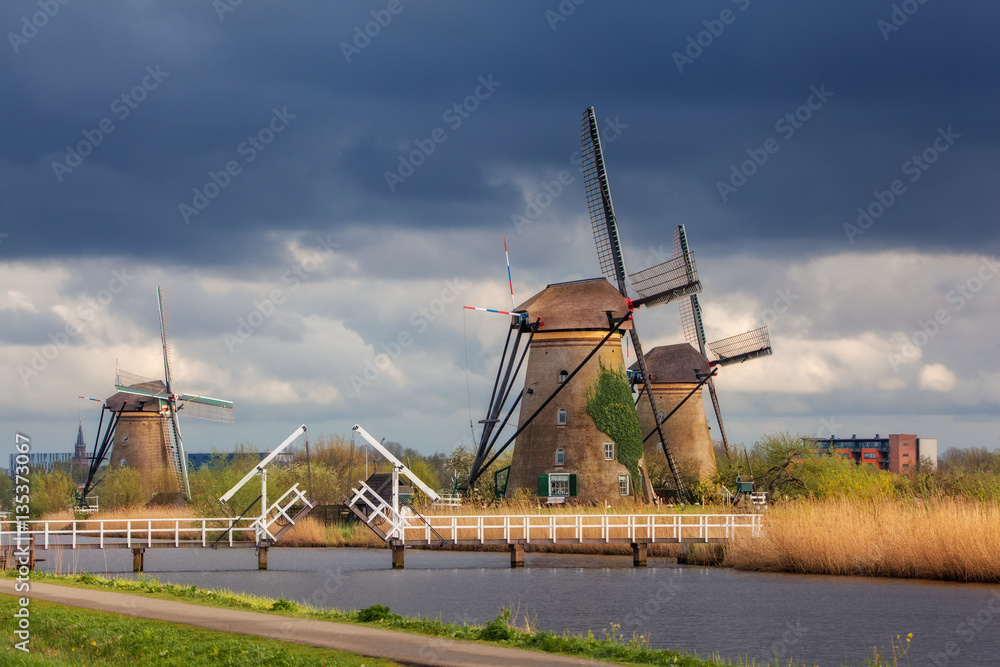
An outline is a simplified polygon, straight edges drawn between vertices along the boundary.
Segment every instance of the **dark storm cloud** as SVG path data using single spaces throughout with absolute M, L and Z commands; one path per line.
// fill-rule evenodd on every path
M 279 265 L 285 259 L 271 236 L 342 229 L 358 224 L 384 228 L 505 228 L 526 200 L 512 174 L 541 179 L 566 168 L 579 142 L 579 115 L 588 104 L 629 126 L 605 152 L 625 237 L 668 240 L 671 226 L 687 222 L 702 249 L 725 255 L 735 243 L 770 254 L 893 247 L 970 250 L 997 247 L 994 149 L 997 141 L 997 11 L 993 3 L 926 3 L 886 38 L 877 22 L 891 18 L 892 4 L 863 2 L 773 6 L 741 1 L 708 3 L 585 3 L 563 21 L 546 14 L 559 4 L 405 3 L 401 11 L 347 61 L 341 43 L 351 44 L 382 5 L 239 6 L 220 20 L 208 2 L 143 5 L 66 6 L 26 44 L 5 51 L 0 168 L 1 228 L 19 231 L 5 250 L 23 257 L 122 255 L 192 266 Z M 905 180 L 906 193 L 852 245 L 843 228 L 896 179 Z M 949 127 L 961 138 L 912 184 L 901 169 Z M 51 162 L 66 161 L 66 149 L 96 132 L 104 118 L 115 126 L 78 168 L 56 175 Z M 779 148 L 724 200 L 718 187 L 771 137 Z M 393 191 L 385 178 L 439 128 L 445 137 Z M 833 94 L 791 133 L 775 126 L 824 86 Z M 586 213 L 578 179 L 548 213 L 569 219 Z M 35 3 L 7 4 L 0 17 L 5 30 L 16 31 Z M 265 131 L 276 113 L 294 117 L 259 151 L 247 139 Z M 459 116 L 447 113 L 475 94 L 482 76 L 502 83 Z M 121 100 L 143 85 L 142 102 Z M 186 219 L 179 206 L 205 207 Z M 236 163 L 239 173 L 225 176 L 226 163 Z M 151 80 L 148 67 L 167 73 Z

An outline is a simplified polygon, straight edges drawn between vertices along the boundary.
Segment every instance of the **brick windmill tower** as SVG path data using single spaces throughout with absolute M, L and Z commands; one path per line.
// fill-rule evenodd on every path
M 599 429 L 588 408 L 588 397 L 593 391 L 602 367 L 625 374 L 622 346 L 623 333 L 632 328 L 627 301 L 603 278 L 550 285 L 518 307 L 514 312 L 525 313 L 528 320 L 543 323 L 530 339 L 518 428 L 521 432 L 516 441 L 506 491 L 509 497 L 521 490 L 557 501 L 562 498 L 583 502 L 599 502 L 624 497 L 643 497 L 642 488 L 636 489 L 630 469 L 620 462 L 613 439 Z
M 709 362 L 687 342 L 675 345 L 659 346 L 649 351 L 645 356 L 646 366 L 650 375 L 652 392 L 659 407 L 659 419 L 663 421 L 669 412 L 671 418 L 661 422 L 661 428 L 667 444 L 681 469 L 701 481 L 706 481 L 714 475 L 716 466 L 714 450 L 702 398 L 703 380 L 711 374 Z M 647 464 L 655 469 L 658 464 L 666 464 L 660 441 L 652 437 L 644 442 L 644 454 Z M 648 403 L 640 397 L 637 407 L 639 420 L 644 437 L 655 432 L 656 421 Z M 637 371 L 637 364 L 631 368 Z

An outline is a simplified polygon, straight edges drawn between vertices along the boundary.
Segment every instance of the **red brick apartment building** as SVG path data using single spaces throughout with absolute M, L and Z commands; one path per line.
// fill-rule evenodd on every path
M 807 443 L 811 443 L 814 448 L 826 451 L 836 451 L 841 457 L 853 460 L 858 465 L 873 465 L 881 469 L 896 473 L 906 472 L 917 467 L 920 457 L 926 457 L 936 465 L 937 459 L 937 439 L 921 438 L 914 434 L 891 434 L 883 439 L 878 433 L 872 438 L 858 438 L 855 433 L 851 438 L 837 438 L 833 436 L 827 439 L 817 438 L 803 438 Z

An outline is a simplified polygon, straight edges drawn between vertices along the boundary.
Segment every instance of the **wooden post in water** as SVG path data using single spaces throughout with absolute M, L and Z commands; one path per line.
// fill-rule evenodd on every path
M 391 546 L 392 554 L 392 565 L 393 569 L 403 569 L 404 565 L 405 545 L 394 542 Z
M 633 563 L 634 567 L 647 567 L 647 552 L 648 546 L 646 542 L 637 542 L 631 544 L 633 559 Z
M 509 545 L 511 560 L 510 564 L 511 568 L 520 568 L 524 567 L 524 544 L 521 542 L 514 542 Z
M 268 546 L 266 542 L 259 545 L 257 550 L 258 560 L 258 570 L 267 570 L 268 550 Z
M 145 548 L 132 548 L 133 562 L 133 572 L 138 573 L 144 572 L 144 556 Z

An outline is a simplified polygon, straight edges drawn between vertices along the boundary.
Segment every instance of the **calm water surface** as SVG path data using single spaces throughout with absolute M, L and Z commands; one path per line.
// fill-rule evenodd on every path
M 598 637 L 615 623 L 627 637 L 636 632 L 647 634 L 654 646 L 728 658 L 782 659 L 827 667 L 863 661 L 874 646 L 887 647 L 891 637 L 913 633 L 908 663 L 914 667 L 953 665 L 973 667 L 1000 667 L 1000 586 L 941 583 L 892 579 L 747 573 L 718 568 L 679 566 L 651 557 L 647 569 L 631 567 L 631 557 L 526 553 L 524 569 L 511 570 L 507 553 L 407 551 L 405 570 L 391 571 L 388 550 L 271 548 L 268 571 L 257 571 L 254 550 L 153 549 L 146 552 L 146 575 L 177 584 L 226 589 L 305 602 L 318 606 L 355 609 L 383 603 L 402 615 L 422 615 L 450 622 L 481 623 L 496 617 L 503 606 L 527 615 L 537 628 L 578 633 L 592 630 Z M 131 553 L 125 550 L 44 553 L 39 569 L 131 575 Z

